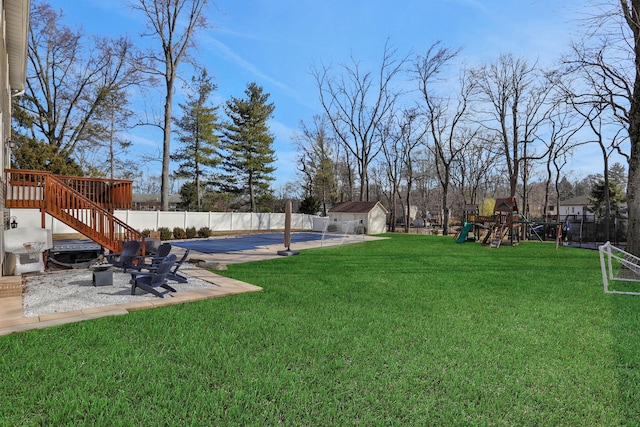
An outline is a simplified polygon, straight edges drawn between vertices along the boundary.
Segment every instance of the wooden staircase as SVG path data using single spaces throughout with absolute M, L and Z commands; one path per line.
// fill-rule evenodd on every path
M 132 205 L 132 181 L 122 180 L 94 179 L 90 178 L 55 176 L 45 171 L 7 169 L 5 207 L 10 208 L 39 208 L 44 219 L 44 214 L 47 213 L 112 252 L 119 253 L 122 249 L 122 242 L 129 240 L 141 241 L 143 254 L 145 245 L 145 236 L 113 215 L 114 209 L 129 209 Z

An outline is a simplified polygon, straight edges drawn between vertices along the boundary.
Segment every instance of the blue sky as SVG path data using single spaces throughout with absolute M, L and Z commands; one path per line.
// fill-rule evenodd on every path
M 206 15 L 212 27 L 198 33 L 197 60 L 206 67 L 218 86 L 214 102 L 221 104 L 231 96 L 243 97 L 247 83 L 254 81 L 263 87 L 276 107 L 270 128 L 276 137 L 275 148 L 278 156 L 275 189 L 296 177 L 294 135 L 299 129 L 300 119 L 309 123 L 313 115 L 321 113 L 317 87 L 310 71 L 313 64 L 337 65 L 348 63 L 352 57 L 375 69 L 380 60 L 386 40 L 403 56 L 411 52 L 423 54 L 436 40 L 453 49 L 462 48 L 460 59 L 470 66 L 491 62 L 503 53 L 510 53 L 545 66 L 553 63 L 576 36 L 585 7 L 585 0 L 219 0 L 210 5 Z M 86 34 L 118 35 L 124 33 L 137 38 L 144 29 L 142 17 L 127 7 L 127 0 L 48 0 L 53 7 L 65 11 L 64 23 L 73 28 L 82 27 Z M 601 170 L 598 150 L 583 150 L 571 167 L 579 175 Z M 158 150 L 162 139 L 157 130 L 147 129 L 131 136 L 139 150 Z M 184 65 L 180 70 L 185 78 L 190 78 L 191 69 Z M 176 104 L 174 111 L 181 114 Z

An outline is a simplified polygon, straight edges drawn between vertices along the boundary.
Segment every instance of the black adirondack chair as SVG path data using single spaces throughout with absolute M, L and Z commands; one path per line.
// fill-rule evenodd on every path
M 164 295 L 170 292 L 176 292 L 176 289 L 169 285 L 167 279 L 167 275 L 176 262 L 176 256 L 172 253 L 162 261 L 154 271 L 144 272 L 140 272 L 132 271 L 132 282 L 131 295 L 135 295 L 136 288 L 139 288 L 147 292 L 162 298 L 164 298 Z M 156 288 L 163 288 L 162 292 Z
M 138 264 L 136 266 L 136 270 L 142 270 L 144 269 L 152 271 L 156 269 L 165 258 L 169 255 L 172 248 L 170 243 L 166 242 L 158 246 L 156 253 L 151 257 L 151 261 L 149 263 L 145 263 L 146 257 L 140 257 Z
M 141 247 L 141 242 L 134 240 L 124 242 L 122 252 L 115 254 L 109 254 L 105 255 L 105 258 L 108 263 L 115 267 L 122 268 L 125 272 L 129 269 L 135 269 L 136 267 L 135 261 L 137 260 L 139 251 Z
M 188 279 L 183 275 L 178 273 L 178 271 L 188 257 L 191 249 L 186 249 L 181 259 L 176 261 L 168 273 L 167 278 L 169 280 L 175 281 L 179 283 L 187 283 Z

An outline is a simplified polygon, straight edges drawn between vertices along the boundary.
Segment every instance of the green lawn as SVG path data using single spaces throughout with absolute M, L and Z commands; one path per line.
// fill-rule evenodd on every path
M 223 274 L 264 287 L 264 291 L 159 309 L 0 337 L 0 425 L 293 425 L 439 425 L 580 426 L 640 424 L 640 297 L 604 294 L 597 252 L 538 243 L 490 249 L 476 243 L 455 244 L 450 237 L 393 235 L 389 240 L 304 251 L 298 256 L 233 266 Z

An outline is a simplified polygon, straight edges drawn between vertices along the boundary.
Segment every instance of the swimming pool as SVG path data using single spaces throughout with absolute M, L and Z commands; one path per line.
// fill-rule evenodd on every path
M 273 245 L 284 245 L 284 233 L 263 233 L 242 235 L 210 239 L 182 241 L 172 241 L 171 244 L 182 248 L 208 254 L 234 252 L 255 249 L 262 246 Z M 296 233 L 291 233 L 291 243 L 318 241 L 322 239 L 322 233 L 304 232 L 298 232 Z M 337 236 L 325 236 L 325 238 L 334 238 Z

